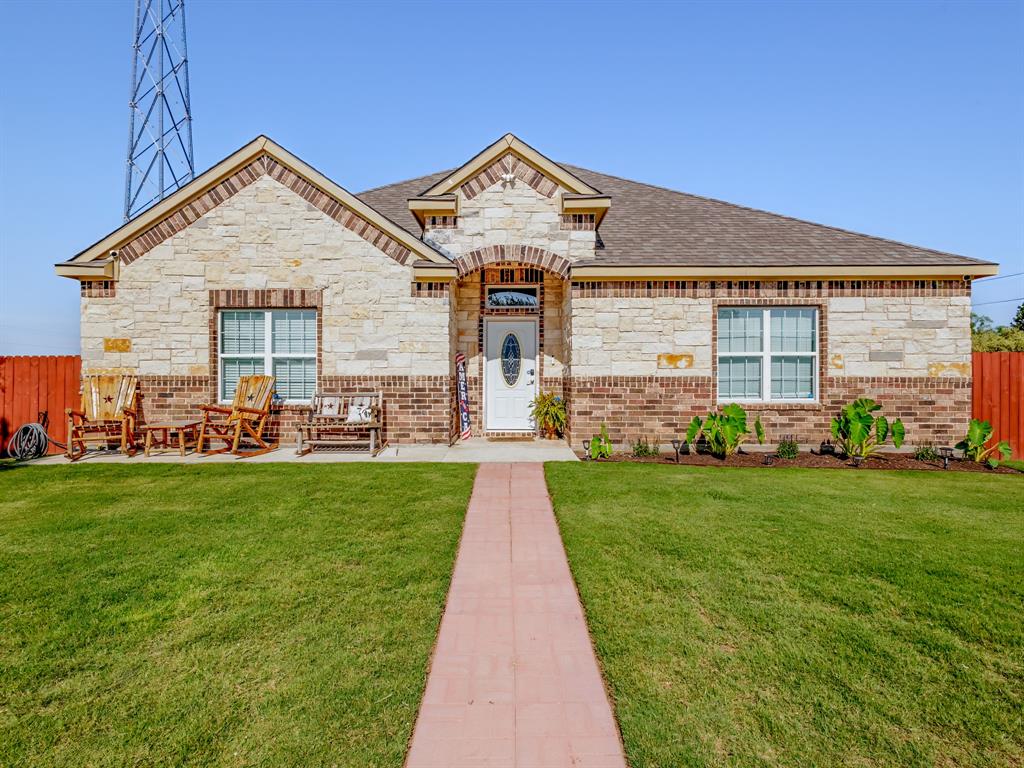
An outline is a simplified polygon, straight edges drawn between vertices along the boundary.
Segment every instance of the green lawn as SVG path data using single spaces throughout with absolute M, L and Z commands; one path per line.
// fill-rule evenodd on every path
M 632 768 L 719 765 L 754 766 L 1021 766 L 1024 743 L 1024 477 L 953 473 L 701 468 L 630 464 L 548 465 L 546 476 L 597 649 L 614 698 Z
M 470 465 L 346 465 L 88 466 L 0 469 L 0 766 L 401 766 L 419 702 L 475 468 Z

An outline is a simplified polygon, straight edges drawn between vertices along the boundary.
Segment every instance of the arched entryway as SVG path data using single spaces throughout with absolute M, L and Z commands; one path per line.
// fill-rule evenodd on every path
M 537 427 L 530 414 L 533 398 L 540 392 L 552 392 L 564 398 L 569 356 L 567 325 L 568 276 L 570 263 L 559 255 L 531 246 L 488 246 L 455 258 L 460 274 L 452 292 L 454 352 L 465 354 L 471 431 L 474 436 L 531 438 L 537 435 Z M 452 411 L 459 412 L 457 400 Z

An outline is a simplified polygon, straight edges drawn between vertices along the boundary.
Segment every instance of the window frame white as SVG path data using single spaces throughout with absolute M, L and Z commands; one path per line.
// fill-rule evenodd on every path
M 262 375 L 273 375 L 275 358 L 290 359 L 312 359 L 314 363 L 314 380 L 319 381 L 318 358 L 319 341 L 318 332 L 319 309 L 306 307 L 282 308 L 262 308 L 226 307 L 218 310 L 217 358 L 218 362 L 217 388 L 218 404 L 230 404 L 232 400 L 223 398 L 224 359 L 249 359 L 264 358 L 264 370 Z M 314 351 L 310 353 L 273 353 L 273 312 L 314 312 Z M 258 353 L 246 354 L 227 354 L 223 352 L 224 340 L 224 331 L 223 324 L 225 315 L 230 312 L 244 312 L 264 315 L 264 350 L 262 355 Z M 307 405 L 311 403 L 311 399 L 286 399 L 279 401 L 286 405 Z
M 719 404 L 733 402 L 744 403 L 817 405 L 820 401 L 820 338 L 821 311 L 817 305 L 790 304 L 775 306 L 722 304 L 716 308 L 716 374 L 715 381 L 716 399 Z M 773 352 L 771 346 L 771 312 L 790 309 L 813 310 L 814 352 Z M 762 348 L 760 352 L 732 352 L 724 353 L 720 352 L 721 310 L 761 311 L 762 315 Z M 771 393 L 772 382 L 771 367 L 772 357 L 808 357 L 812 362 L 812 394 L 811 398 L 797 397 L 772 398 Z M 757 398 L 724 397 L 721 392 L 721 362 L 723 358 L 754 358 L 761 357 L 761 397 Z

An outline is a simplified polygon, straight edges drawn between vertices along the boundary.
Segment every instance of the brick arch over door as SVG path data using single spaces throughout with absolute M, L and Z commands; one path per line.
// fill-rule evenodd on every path
M 454 259 L 461 277 L 491 264 L 515 262 L 539 267 L 564 279 L 568 279 L 571 266 L 571 262 L 565 258 L 544 249 L 533 246 L 517 245 L 493 245 L 471 251 Z

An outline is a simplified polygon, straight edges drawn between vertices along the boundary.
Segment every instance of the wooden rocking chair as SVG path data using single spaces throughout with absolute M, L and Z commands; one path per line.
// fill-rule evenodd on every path
M 278 443 L 269 443 L 261 437 L 267 424 L 275 382 L 274 376 L 251 375 L 239 377 L 231 407 L 209 404 L 197 406 L 204 413 L 196 449 L 197 454 L 213 454 L 230 452 L 240 457 L 262 455 L 278 448 Z M 241 450 L 241 442 L 244 437 L 256 442 L 256 450 Z M 219 440 L 228 444 L 223 448 L 212 450 L 203 448 L 214 440 Z M 224 415 L 227 419 L 218 419 Z
M 66 456 L 71 461 L 76 461 L 85 455 L 90 444 L 101 444 L 107 447 L 117 441 L 120 451 L 130 456 L 136 453 L 135 429 L 138 416 L 137 407 L 137 377 L 133 375 L 87 375 L 82 378 L 81 410 L 66 409 L 68 424 Z

